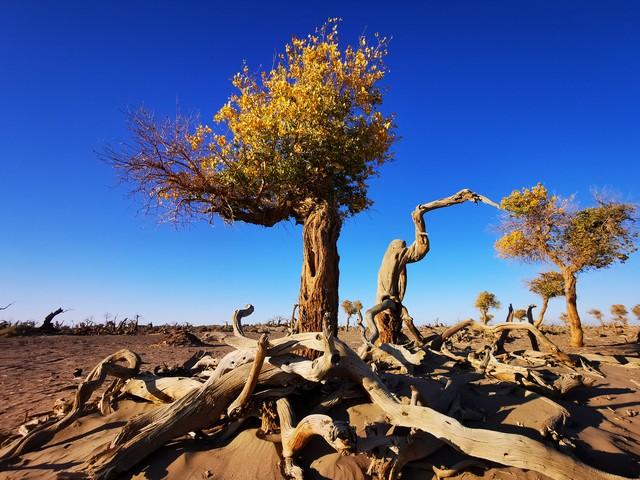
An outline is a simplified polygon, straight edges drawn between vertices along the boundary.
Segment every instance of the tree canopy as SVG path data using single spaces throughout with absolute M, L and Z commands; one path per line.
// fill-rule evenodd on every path
M 569 201 L 552 194 L 541 183 L 533 187 L 514 191 L 502 200 L 501 208 L 507 213 L 502 225 L 505 233 L 495 244 L 499 255 L 505 258 L 516 258 L 526 261 L 548 261 L 557 265 L 560 269 L 575 273 L 589 269 L 606 267 L 617 261 L 625 262 L 636 249 L 637 232 L 632 227 L 636 208 L 634 204 L 597 201 L 597 206 L 576 210 Z
M 478 308 L 481 314 L 481 318 L 484 323 L 486 323 L 494 317 L 487 312 L 493 308 L 500 308 L 500 303 L 497 298 L 495 294 L 487 291 L 483 291 L 478 294 L 475 303 L 475 307 Z
M 214 116 L 212 125 L 182 116 L 157 122 L 152 113 L 141 109 L 130 116 L 132 142 L 117 150 L 109 149 L 106 156 L 120 171 L 124 179 L 132 182 L 151 206 L 160 206 L 173 219 L 187 218 L 192 215 L 218 216 L 227 221 L 237 220 L 267 226 L 292 218 L 302 223 L 315 202 L 325 200 L 338 207 L 342 216 L 353 215 L 369 207 L 371 202 L 367 195 L 367 180 L 377 173 L 377 168 L 392 157 L 389 148 L 395 138 L 393 117 L 380 112 L 383 91 L 379 83 L 388 71 L 383 59 L 387 53 L 387 39 L 376 36 L 373 45 L 363 36 L 357 46 L 340 50 L 337 19 L 331 19 L 315 33 L 304 38 L 294 38 L 277 57 L 273 69 L 258 74 L 252 73 L 247 65 L 231 81 L 237 90 Z
M 564 281 L 563 277 L 560 273 L 553 271 L 539 273 L 537 277 L 527 282 L 530 291 L 538 295 L 544 299 L 548 299 L 564 295 Z
M 344 312 L 349 316 L 353 315 L 355 312 L 353 304 L 351 301 L 344 299 L 341 304 Z
M 604 314 L 598 309 L 593 308 L 588 311 L 587 314 L 591 315 L 593 317 L 597 320 L 602 324 L 604 318 Z
M 619 321 L 626 324 L 627 320 L 628 311 L 624 304 L 612 304 L 610 310 L 611 314 L 614 316 L 615 320 Z

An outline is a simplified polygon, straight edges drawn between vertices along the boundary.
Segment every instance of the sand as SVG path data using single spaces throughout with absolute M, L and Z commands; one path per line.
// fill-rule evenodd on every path
M 74 370 L 81 368 L 85 374 L 107 355 L 121 348 L 128 348 L 140 354 L 144 360 L 143 370 L 152 370 L 157 365 L 179 364 L 201 349 L 219 358 L 232 349 L 212 339 L 206 346 L 174 346 L 166 343 L 167 334 L 147 334 L 134 336 L 40 336 L 0 339 L 0 432 L 4 437 L 13 434 L 26 417 L 49 411 L 56 399 L 72 397 L 81 376 L 74 378 Z M 609 472 L 632 477 L 640 477 L 640 370 L 606 364 L 601 369 L 607 377 L 555 400 L 571 413 L 571 421 L 564 431 L 576 447 L 570 450 L 585 462 Z M 257 438 L 255 425 L 250 425 L 228 444 L 215 450 L 190 439 L 180 439 L 162 449 L 141 463 L 136 471 L 122 478 L 159 478 L 271 479 L 281 478 L 279 444 Z M 0 479 L 57 478 L 58 473 L 81 463 L 111 440 L 121 426 L 134 414 L 156 407 L 151 404 L 127 400 L 121 402 L 117 411 L 105 418 L 95 413 L 83 417 L 57 435 L 44 449 L 24 455 L 18 463 L 0 470 Z M 540 398 L 526 399 L 508 387 L 488 383 L 465 386 L 462 407 L 481 412 L 483 418 L 463 422 L 469 426 L 521 433 L 540 439 L 539 429 L 548 414 L 548 408 Z M 364 455 L 340 456 L 320 439 L 314 439 L 301 453 L 299 464 L 305 468 L 308 478 L 365 479 L 369 459 Z M 611 332 L 601 337 L 597 329 L 588 329 L 585 341 L 589 346 L 582 351 L 604 354 L 639 356 L 639 344 L 626 342 L 624 337 Z M 360 434 L 364 435 L 364 425 L 384 415 L 375 406 L 361 401 L 344 402 L 329 413 L 335 418 L 349 420 Z M 430 464 L 449 466 L 465 457 L 446 446 L 428 459 L 405 467 L 402 478 L 419 479 L 435 478 Z M 517 469 L 494 466 L 486 471 L 472 469 L 451 478 L 524 479 L 545 478 L 538 474 Z M 434 380 L 424 380 L 419 386 L 423 401 L 430 405 L 437 405 L 439 387 Z M 570 353 L 567 334 L 549 336 L 554 342 Z M 359 336 L 353 331 L 339 335 L 355 346 L 359 343 Z M 522 338 L 508 345 L 509 351 L 525 345 Z M 627 331 L 627 340 L 635 339 L 635 328 Z

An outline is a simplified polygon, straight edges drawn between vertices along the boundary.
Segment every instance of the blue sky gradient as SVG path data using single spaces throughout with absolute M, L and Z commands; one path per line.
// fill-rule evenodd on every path
M 328 17 L 342 16 L 342 41 L 353 43 L 361 33 L 392 36 L 384 110 L 396 112 L 400 139 L 394 147 L 396 157 L 370 185 L 374 208 L 345 222 L 340 239 L 340 298 L 360 298 L 367 308 L 373 303 L 378 265 L 391 238 L 412 239 L 411 209 L 416 205 L 468 187 L 497 200 L 514 189 L 543 182 L 556 194 L 575 195 L 579 203 L 588 205 L 592 187 L 615 190 L 621 200 L 638 202 L 640 163 L 640 3 L 631 1 L 524 1 L 368 2 L 346 7 L 342 2 L 157 2 L 2 2 L 0 15 L 0 304 L 16 301 L 0 319 L 39 320 L 58 305 L 74 309 L 63 316 L 69 323 L 108 312 L 125 316 L 140 313 L 147 322 L 223 323 L 234 309 L 250 301 L 256 306 L 255 321 L 288 314 L 297 297 L 301 260 L 301 228 L 289 222 L 270 229 L 248 225 L 198 222 L 179 229 L 138 213 L 140 203 L 118 184 L 112 169 L 97 159 L 96 152 L 127 137 L 124 110 L 142 105 L 168 116 L 177 110 L 196 111 L 207 121 L 233 91 L 229 80 L 245 60 L 252 69 L 267 68 L 292 35 L 307 35 Z M 534 300 L 522 283 L 546 267 L 499 260 L 495 254 L 497 211 L 486 206 L 461 205 L 426 215 L 433 250 L 422 262 L 409 266 L 409 287 L 405 302 L 418 323 L 451 322 L 474 315 L 473 299 L 483 288 L 495 292 L 504 305 L 523 306 Z M 640 260 L 637 254 L 626 264 L 582 275 L 577 286 L 581 313 L 595 306 L 606 311 L 611 303 L 640 304 L 639 282 Z M 561 299 L 552 301 L 550 318 L 564 311 Z

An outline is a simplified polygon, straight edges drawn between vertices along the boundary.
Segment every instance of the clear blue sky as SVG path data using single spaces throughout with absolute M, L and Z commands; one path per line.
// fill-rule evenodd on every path
M 226 321 L 233 309 L 250 301 L 256 306 L 255 321 L 288 313 L 298 294 L 301 254 L 301 227 L 288 223 L 269 229 L 252 226 L 197 223 L 179 229 L 138 213 L 138 204 L 117 181 L 111 169 L 96 158 L 95 152 L 126 137 L 124 109 L 144 104 L 162 114 L 173 114 L 176 105 L 209 119 L 232 91 L 229 80 L 246 59 L 251 68 L 270 67 L 274 56 L 293 35 L 306 35 L 328 17 L 343 17 L 343 40 L 352 41 L 362 32 L 392 36 L 385 108 L 396 113 L 400 140 L 395 146 L 396 158 L 370 186 L 374 208 L 345 223 L 340 240 L 340 298 L 360 298 L 367 307 L 372 303 L 380 259 L 391 238 L 412 239 L 410 212 L 416 205 L 468 187 L 498 200 L 513 189 L 541 181 L 553 191 L 589 203 L 591 187 L 610 187 L 625 200 L 640 201 L 640 1 L 477 1 L 358 2 L 361 6 L 346 6 L 341 2 L 94 2 L 1 2 L 0 20 L 0 303 L 17 302 L 0 319 L 39 319 L 58 306 L 75 309 L 63 317 L 75 322 L 90 316 L 143 314 L 146 321 L 208 323 Z M 485 206 L 462 205 L 427 215 L 432 250 L 424 261 L 410 266 L 407 305 L 417 322 L 452 321 L 474 315 L 473 300 L 481 289 L 493 290 L 502 302 L 520 307 L 534 300 L 522 283 L 544 267 L 497 260 L 493 247 L 498 212 Z M 638 254 L 627 264 L 583 275 L 579 282 L 579 310 L 619 303 L 640 303 Z M 552 318 L 564 310 L 558 299 L 551 310 Z

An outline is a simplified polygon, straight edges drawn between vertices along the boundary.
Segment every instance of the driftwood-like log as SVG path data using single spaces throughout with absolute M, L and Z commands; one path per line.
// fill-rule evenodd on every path
M 343 357 L 337 372 L 355 382 L 359 381 L 373 403 L 383 410 L 390 423 L 395 425 L 418 429 L 429 433 L 467 455 L 501 464 L 538 472 L 557 480 L 574 480 L 580 478 L 595 480 L 623 480 L 623 477 L 603 472 L 536 441 L 522 435 L 466 427 L 454 419 L 428 407 L 403 405 L 395 398 L 374 372 L 347 346 L 337 339 L 336 346 Z
M 627 356 L 613 355 L 605 355 L 590 353 L 581 353 L 580 356 L 590 361 L 623 367 L 624 368 L 640 368 L 640 358 Z
M 318 414 L 312 414 L 305 417 L 295 425 L 293 412 L 289 401 L 285 398 L 281 398 L 276 401 L 276 406 L 280 423 L 282 447 L 282 454 L 284 461 L 284 472 L 287 477 L 298 480 L 303 479 L 303 473 L 301 468 L 294 464 L 293 459 L 295 454 L 304 447 L 313 436 L 321 436 L 332 448 L 341 453 L 347 453 L 354 445 L 354 433 L 347 422 L 337 421 L 326 415 Z
M 246 403 L 253 392 L 257 383 L 266 355 L 268 344 L 267 335 L 263 334 L 257 342 L 257 349 L 249 376 L 239 396 L 227 409 L 227 415 L 230 416 L 240 410 Z
M 359 351 L 360 358 L 367 362 L 372 362 L 376 364 L 380 363 L 392 366 L 399 369 L 401 373 L 413 373 L 415 367 L 420 365 L 426 354 L 424 350 L 420 349 L 413 353 L 403 346 L 391 344 L 383 343 L 379 345 L 375 345 L 364 343 Z
M 548 381 L 535 371 L 524 367 L 507 364 L 498 361 L 490 351 L 481 359 L 477 358 L 472 354 L 468 355 L 467 360 L 476 370 L 481 372 L 488 377 L 494 378 L 498 380 L 517 385 L 540 392 L 545 395 L 558 397 L 565 395 L 574 389 L 583 385 L 583 381 L 582 376 L 573 374 L 563 374 L 559 375 L 552 381 Z
M 46 424 L 31 431 L 28 435 L 15 441 L 0 452 L 0 463 L 38 448 L 50 441 L 56 433 L 68 426 L 82 414 L 84 405 L 88 401 L 95 390 L 100 387 L 108 375 L 123 379 L 131 378 L 138 373 L 141 361 L 138 355 L 128 350 L 123 349 L 105 358 L 91 371 L 77 389 L 71 410 L 61 419 L 51 424 Z M 126 366 L 121 365 L 117 362 L 125 362 Z
M 157 404 L 162 404 L 171 403 L 198 389 L 203 385 L 203 382 L 191 377 L 165 377 L 153 375 L 141 375 L 127 381 L 119 391 L 151 402 Z
M 445 330 L 440 336 L 435 338 L 431 343 L 431 347 L 436 350 L 440 349 L 443 344 L 446 340 L 462 330 L 469 329 L 485 333 L 500 334 L 518 330 L 522 331 L 526 331 L 536 339 L 540 347 L 544 348 L 550 352 L 560 361 L 569 364 L 573 363 L 570 357 L 566 354 L 556 345 L 550 340 L 538 329 L 533 325 L 527 322 L 519 323 L 512 322 L 499 324 L 492 326 L 486 325 L 470 319 L 461 322 Z
M 245 364 L 230 371 L 218 379 L 209 378 L 201 388 L 188 394 L 173 403 L 132 419 L 115 438 L 108 450 L 90 460 L 92 473 L 96 478 L 105 479 L 115 477 L 128 470 L 172 439 L 194 431 L 202 430 L 213 424 L 226 410 L 228 406 L 240 393 L 249 378 L 252 365 Z M 340 356 L 336 353 L 334 339 L 328 324 L 324 334 L 302 334 L 301 338 L 307 341 L 297 342 L 295 336 L 280 339 L 279 346 L 283 356 L 267 358 L 256 381 L 261 385 L 280 386 L 290 385 L 307 377 L 318 381 L 339 363 Z M 289 350 L 303 347 L 313 348 L 324 353 L 313 361 L 294 355 L 285 355 Z M 243 336 L 242 327 L 238 325 L 236 338 L 246 347 L 257 348 L 259 342 Z
M 602 472 L 537 441 L 521 435 L 465 427 L 455 419 L 428 406 L 420 406 L 417 395 L 409 405 L 402 403 L 388 388 L 378 375 L 346 344 L 332 335 L 327 327 L 323 333 L 304 333 L 274 340 L 265 348 L 267 356 L 257 378 L 260 390 L 253 398 L 270 391 L 281 394 L 297 384 L 301 385 L 305 380 L 302 375 L 318 381 L 320 375 L 333 375 L 360 386 L 372 402 L 384 412 L 385 423 L 398 427 L 408 427 L 415 437 L 433 435 L 434 443 L 443 442 L 470 456 L 504 465 L 535 471 L 557 480 L 584 478 L 591 480 L 619 480 L 623 477 Z M 218 431 L 237 427 L 226 414 L 228 407 L 241 393 L 254 368 L 254 364 L 246 364 L 235 368 L 215 380 L 210 379 L 199 388 L 172 403 L 133 418 L 121 431 L 107 448 L 85 464 L 74 467 L 79 471 L 87 471 L 96 478 L 114 478 L 125 472 L 174 438 L 215 425 Z M 287 437 L 283 444 L 291 458 L 302 440 L 309 437 L 308 431 L 314 431 L 317 422 L 308 420 L 295 425 L 301 434 Z M 256 358 L 259 341 L 244 337 L 240 326 L 238 335 L 234 337 L 240 348 L 245 349 Z M 301 348 L 313 349 L 323 353 L 313 362 L 290 353 Z M 328 416 L 323 428 L 336 424 Z M 377 439 L 379 445 L 389 445 L 389 439 Z

